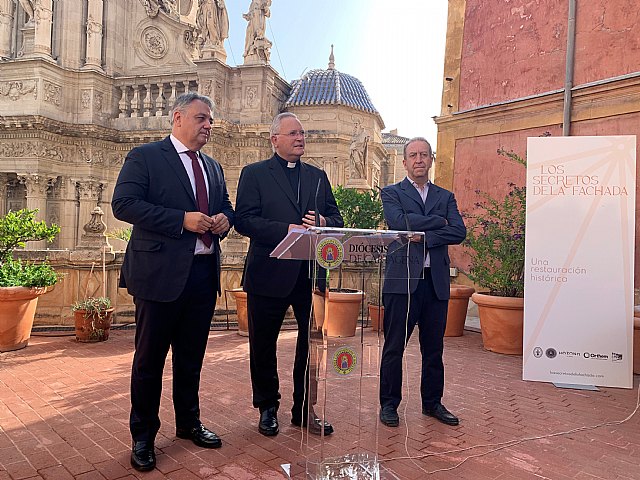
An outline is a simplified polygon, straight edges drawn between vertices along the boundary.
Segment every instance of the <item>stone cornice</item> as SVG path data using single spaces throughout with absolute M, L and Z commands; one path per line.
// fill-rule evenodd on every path
M 508 131 L 514 131 L 562 123 L 563 91 L 554 91 L 534 96 L 476 108 L 437 117 L 435 121 L 441 134 L 455 130 L 455 138 L 466 138 Z M 571 122 L 575 122 L 638 112 L 640 111 L 640 76 L 634 76 L 575 87 L 572 91 L 573 101 Z

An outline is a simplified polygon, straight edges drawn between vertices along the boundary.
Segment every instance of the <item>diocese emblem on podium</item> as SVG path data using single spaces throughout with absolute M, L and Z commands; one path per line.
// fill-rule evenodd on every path
M 337 239 L 333 237 L 328 237 L 321 240 L 316 247 L 316 261 L 322 268 L 331 269 L 338 267 L 342 263 L 344 256 L 344 249 L 342 243 Z
M 347 375 L 351 373 L 356 366 L 357 362 L 357 357 L 355 352 L 351 348 L 345 347 L 337 349 L 333 357 L 333 365 L 336 372 L 342 375 Z

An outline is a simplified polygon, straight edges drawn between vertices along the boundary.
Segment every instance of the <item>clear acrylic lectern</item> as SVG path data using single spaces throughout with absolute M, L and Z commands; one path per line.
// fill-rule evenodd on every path
M 310 377 L 307 394 L 310 415 L 316 414 L 322 423 L 326 420 L 334 426 L 334 433 L 325 436 L 322 428 L 319 434 L 312 432 L 313 426 L 308 422 L 304 441 L 307 478 L 315 480 L 341 479 L 358 480 L 378 480 L 380 476 L 378 453 L 379 370 L 382 339 L 378 331 L 365 331 L 363 309 L 366 286 L 375 279 L 380 289 L 387 255 L 407 248 L 410 241 L 423 243 L 423 232 L 314 227 L 307 230 L 293 230 L 273 251 L 270 256 L 282 259 L 297 259 L 310 260 L 310 273 L 314 290 L 313 310 L 310 316 L 310 354 L 309 363 Z M 333 325 L 338 314 L 348 302 L 326 285 L 333 287 L 342 264 L 358 272 L 363 289 L 356 294 L 355 319 L 360 318 L 360 328 L 347 336 L 337 336 Z M 407 256 L 401 254 L 388 257 L 396 262 Z

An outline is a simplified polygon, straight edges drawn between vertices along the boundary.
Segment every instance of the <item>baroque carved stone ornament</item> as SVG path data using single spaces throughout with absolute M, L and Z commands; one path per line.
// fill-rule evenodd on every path
M 82 90 L 81 95 L 81 105 L 83 109 L 87 110 L 90 106 L 91 93 L 90 90 Z
M 166 14 L 171 14 L 178 15 L 177 9 L 176 0 L 141 0 L 142 3 L 149 18 L 153 18 L 157 16 L 160 10 Z
M 55 105 L 60 107 L 61 99 L 61 93 L 62 87 L 53 83 L 46 81 L 43 82 L 44 97 L 44 101 Z
M 26 95 L 33 92 L 34 99 L 37 99 L 37 80 L 26 80 L 22 81 L 0 82 L 0 95 L 6 96 L 13 101 L 18 100 L 22 96 Z
M 140 42 L 143 50 L 150 58 L 159 59 L 165 56 L 168 50 L 168 41 L 166 36 L 161 30 L 154 26 L 147 26 L 142 32 Z

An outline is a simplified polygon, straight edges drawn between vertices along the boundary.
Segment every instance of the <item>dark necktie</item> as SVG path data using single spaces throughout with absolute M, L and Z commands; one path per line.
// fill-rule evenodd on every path
M 192 166 L 195 180 L 196 190 L 196 199 L 199 211 L 205 215 L 209 215 L 207 190 L 206 189 L 205 181 L 202 169 L 198 160 L 195 152 L 191 151 L 187 151 L 186 153 L 192 161 Z M 203 241 L 203 242 L 207 248 L 210 248 L 213 240 L 212 233 L 208 231 L 198 237 Z

